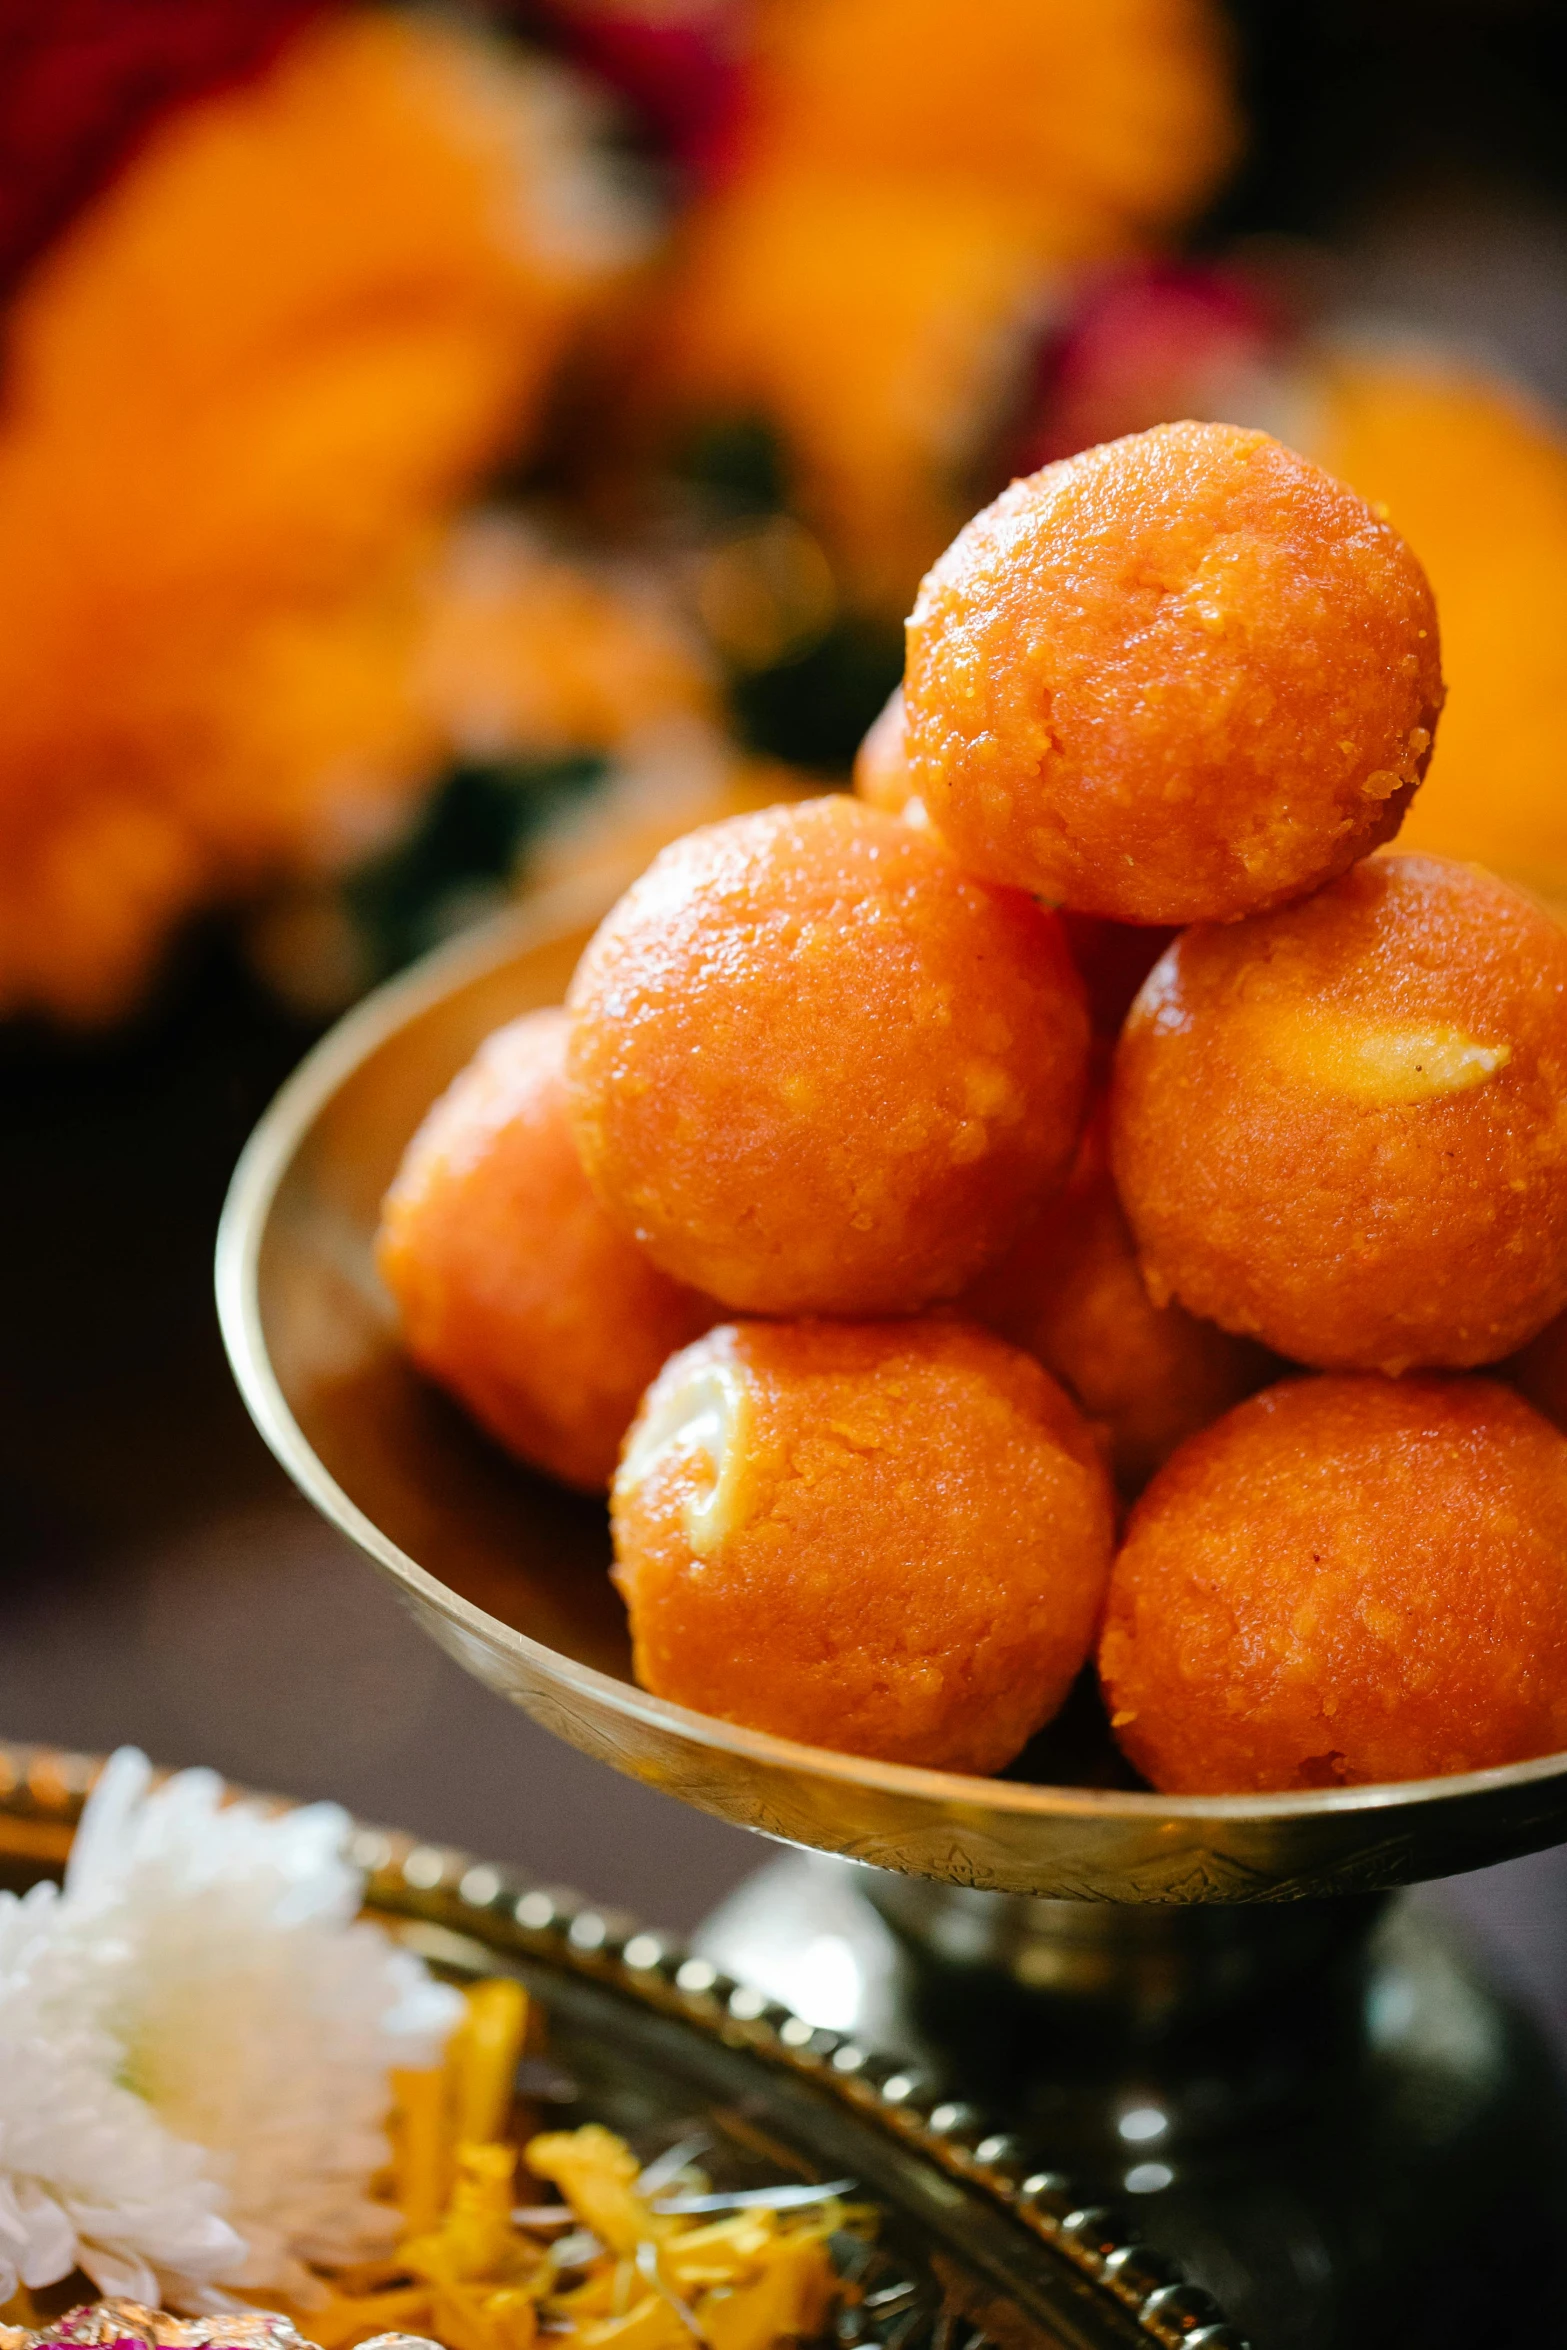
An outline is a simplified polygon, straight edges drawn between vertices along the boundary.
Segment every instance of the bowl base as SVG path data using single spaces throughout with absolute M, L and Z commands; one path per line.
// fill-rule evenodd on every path
M 1037 1902 L 930 1885 L 813 1856 L 786 1856 L 758 1873 L 709 1919 L 696 1940 L 709 1959 L 829 2026 L 965 2085 L 1059 2168 L 1133 2210 L 1137 2231 L 1209 2288 L 1262 2350 L 1381 2350 L 1391 2341 L 1494 2350 L 1548 2338 L 1567 2294 L 1567 2092 L 1546 2045 L 1438 1922 L 1405 1897 L 1232 1909 Z

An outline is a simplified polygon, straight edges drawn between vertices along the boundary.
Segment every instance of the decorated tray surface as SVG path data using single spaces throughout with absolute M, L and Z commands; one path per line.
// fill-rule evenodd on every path
M 994 2132 L 971 2106 L 722 1976 L 667 1937 L 508 1872 L 377 1829 L 358 1830 L 350 1856 L 367 1874 L 367 1908 L 418 1954 L 459 1983 L 499 1972 L 519 1976 L 547 2014 L 547 2053 L 527 2059 L 518 2086 L 546 2129 L 600 2121 L 627 2139 L 644 2161 L 700 2137 L 703 2166 L 723 2190 L 846 2178 L 877 2214 L 873 2239 L 844 2250 L 857 2294 L 834 2322 L 843 2350 L 1114 2350 L 1115 2345 L 1191 2343 L 1193 2350 L 1244 2350 L 1214 2304 L 1136 2239 L 1113 2211 L 1090 2205 L 1028 2147 Z M 88 1757 L 0 1746 L 0 1883 L 13 1891 L 59 1871 L 94 1767 Z

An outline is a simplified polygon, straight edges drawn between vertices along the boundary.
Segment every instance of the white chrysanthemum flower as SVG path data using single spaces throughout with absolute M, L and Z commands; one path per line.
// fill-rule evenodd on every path
M 102 1979 L 94 1960 L 60 1930 L 64 1905 L 53 1886 L 39 1886 L 23 1900 L 0 1894 L 0 2305 L 18 2289 L 52 2283 L 80 2265 L 103 2293 L 156 2302 L 163 2279 L 180 2278 L 194 2292 L 244 2260 L 246 2244 L 220 2214 L 226 2198 L 205 2149 L 178 2139 L 138 2095 L 118 2080 L 123 2050 L 97 2019 Z
M 217 2284 L 312 2294 L 306 2260 L 346 2261 L 384 2249 L 397 2221 L 367 2190 L 384 2159 L 390 2068 L 434 2063 L 461 2003 L 375 1927 L 354 1921 L 363 1886 L 344 1856 L 349 1820 L 335 1805 L 270 1815 L 255 1804 L 223 1804 L 221 1783 L 209 1772 L 184 1772 L 154 1791 L 146 1758 L 125 1749 L 109 1763 L 85 1811 L 60 1898 L 11 1905 L 34 1913 L 43 1955 L 31 1967 L 38 1992 L 19 2036 L 58 2051 L 76 2034 L 113 2053 L 105 2086 L 160 2135 L 170 2188 L 154 2212 L 169 2240 L 130 2236 L 165 2298 L 189 2306 L 210 2302 Z M 47 2172 L 23 2167 L 12 2151 L 10 2074 L 0 2071 L 0 2187 L 18 2206 L 36 2183 L 70 2217 Z M 0 2040 L 12 2037 L 3 1924 L 0 1920 Z M 104 2290 L 132 2292 L 86 2260 L 87 2232 L 71 2219 L 78 2257 Z M 198 2235 L 197 2210 L 223 2234 L 221 2245 Z M 121 2186 L 132 2209 L 142 2192 L 134 2173 Z M 178 2227 L 174 2215 L 176 2177 L 188 2181 Z M 0 2253 L 13 2223 L 0 2199 Z M 133 2297 L 156 2299 L 143 2270 Z M 101 2216 L 93 2242 L 115 2243 Z

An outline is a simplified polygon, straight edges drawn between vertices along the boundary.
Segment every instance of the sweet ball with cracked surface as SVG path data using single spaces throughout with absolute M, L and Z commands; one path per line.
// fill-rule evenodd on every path
M 1015 483 L 966 527 L 924 580 L 910 625 L 904 693 L 911 782 L 938 830 L 968 867 L 1078 911 L 1143 924 L 1227 921 L 1303 896 L 1391 837 L 1427 765 L 1442 699 L 1436 611 L 1422 567 L 1394 530 L 1351 490 L 1261 432 L 1183 422 L 1104 444 Z
M 628 1606 L 638 1679 L 655 1694 L 749 1727 L 847 1753 L 976 1774 L 1001 1769 L 1058 1708 L 1091 1649 L 1109 1569 L 1114 1513 L 1106 1474 L 1087 1425 L 1040 1365 L 986 1333 L 954 1320 L 887 1323 L 751 1323 L 718 1327 L 672 1360 L 653 1384 L 627 1442 L 612 1497 L 617 1583 Z
M 1127 1756 L 1157 1788 L 1170 1793 L 1240 1793 L 1417 1779 L 1518 1762 L 1567 1747 L 1567 1440 L 1508 1388 L 1485 1378 L 1352 1375 L 1287 1380 L 1240 1406 L 1176 1453 L 1135 1508 L 1113 1572 L 1098 1664 L 1114 1732 Z
M 408 1148 L 385 1202 L 377 1247 L 378 1268 L 398 1307 L 407 1350 L 427 1375 L 452 1392 L 509 1451 L 571 1485 L 603 1491 L 642 1393 L 664 1360 L 715 1320 L 717 1308 L 661 1274 L 604 1214 L 586 1184 L 567 1122 L 564 1074 L 568 1016 L 549 1009 L 524 1016 L 493 1033 L 428 1113 Z
M 1306 902 L 1236 926 L 1194 928 L 1176 941 L 1147 980 L 1120 1037 L 1111 1092 L 1113 1171 L 1154 1292 L 1300 1362 L 1328 1369 L 1467 1368 L 1493 1361 L 1523 1344 L 1567 1304 L 1567 933 L 1529 899 L 1475 868 L 1437 857 L 1399 854 L 1368 860 Z
M 574 1126 L 585 1170 L 605 1208 L 666 1272 L 744 1312 L 886 1315 L 954 1295 L 1014 1237 L 1035 1199 L 1065 1178 L 1081 1124 L 1089 1035 L 1084 996 L 1055 919 L 1024 896 L 971 879 L 930 836 L 837 795 L 709 825 L 667 848 L 603 923 L 572 980 L 570 1074 Z

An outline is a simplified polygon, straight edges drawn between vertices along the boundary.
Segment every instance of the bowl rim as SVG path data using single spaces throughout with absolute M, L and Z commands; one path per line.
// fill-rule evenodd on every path
M 536 1677 L 667 1736 L 759 1766 L 860 1788 L 953 1812 L 980 1809 L 1032 1818 L 1185 1823 L 1333 1819 L 1499 1793 L 1567 1775 L 1567 1752 L 1445 1776 L 1313 1790 L 1233 1795 L 1169 1795 L 981 1777 L 837 1753 L 709 1716 L 661 1698 L 550 1647 L 464 1598 L 412 1558 L 357 1506 L 324 1466 L 293 1416 L 267 1353 L 257 1280 L 262 1244 L 278 1191 L 317 1117 L 378 1049 L 420 1014 L 534 947 L 595 924 L 607 907 L 598 882 L 573 882 L 548 890 L 436 949 L 371 992 L 327 1031 L 286 1080 L 250 1135 L 235 1166 L 218 1225 L 215 1259 L 216 1305 L 226 1356 L 243 1398 L 268 1447 L 308 1501 L 397 1584 L 484 1648 L 512 1655 Z

